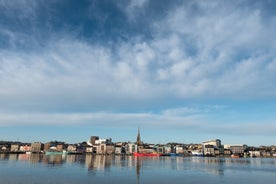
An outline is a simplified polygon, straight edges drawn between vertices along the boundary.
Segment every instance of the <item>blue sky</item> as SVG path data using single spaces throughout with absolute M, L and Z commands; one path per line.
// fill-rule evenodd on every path
M 72 143 L 88 140 L 91 135 L 97 135 L 104 138 L 112 137 L 114 141 L 135 141 L 138 128 L 140 125 L 143 142 L 162 143 L 170 142 L 199 143 L 208 139 L 220 138 L 224 144 L 244 143 L 250 145 L 275 145 L 276 119 L 276 39 L 275 35 L 276 27 L 276 2 L 271 0 L 255 1 L 251 0 L 233 1 L 208 1 L 194 0 L 188 1 L 176 0 L 172 1 L 158 0 L 84 0 L 80 1 L 70 0 L 35 0 L 0 0 L 0 140 L 38 141 L 45 142 L 52 140 L 59 140 Z

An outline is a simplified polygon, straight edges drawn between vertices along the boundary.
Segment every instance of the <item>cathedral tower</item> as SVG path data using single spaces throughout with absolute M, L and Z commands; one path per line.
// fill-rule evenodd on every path
M 139 145 L 137 146 L 142 145 L 142 143 L 140 135 L 140 126 L 138 129 L 137 139 L 136 140 L 136 144 Z

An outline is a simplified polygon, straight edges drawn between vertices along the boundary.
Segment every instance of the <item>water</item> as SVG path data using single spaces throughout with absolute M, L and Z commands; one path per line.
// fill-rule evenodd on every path
M 151 184 L 155 183 L 162 184 L 176 184 L 180 183 L 191 184 L 201 183 L 210 184 L 223 183 L 227 184 L 240 183 L 248 183 L 252 184 L 265 183 L 275 183 L 276 179 L 276 158 L 241 158 L 237 159 L 225 158 L 175 157 L 158 157 L 106 156 L 78 155 L 50 155 L 50 156 L 35 154 L 9 154 L 11 155 L 0 154 L 0 184 L 21 184 L 25 183 L 32 184 L 65 183 L 69 184 L 92 183 L 99 183 L 103 184 L 108 183 L 124 183 Z

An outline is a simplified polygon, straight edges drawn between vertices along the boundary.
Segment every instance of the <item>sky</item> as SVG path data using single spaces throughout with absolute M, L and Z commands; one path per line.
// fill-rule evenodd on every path
M 72 143 L 86 141 L 94 134 L 104 138 L 110 138 L 114 141 L 136 141 L 137 130 L 140 126 L 142 141 L 149 143 L 165 143 L 169 142 L 198 143 L 212 139 L 221 139 L 222 144 L 276 145 L 276 35 L 276 0 L 241 0 L 237 1 L 217 0 L 208 1 L 194 0 L 82 0 L 78 1 L 72 0 L 0 0 L 0 140 L 6 140 L 28 142 L 57 140 Z

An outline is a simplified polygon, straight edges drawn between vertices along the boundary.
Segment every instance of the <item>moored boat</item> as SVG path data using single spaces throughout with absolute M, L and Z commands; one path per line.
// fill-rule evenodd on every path
M 48 155 L 59 155 L 66 154 L 66 151 L 60 151 L 52 150 L 48 150 L 50 151 L 45 151 L 45 154 Z
M 191 152 L 192 156 L 204 157 L 202 156 L 204 156 L 202 152 L 194 151 Z
M 182 154 L 172 153 L 166 153 L 164 154 L 159 155 L 161 156 L 184 156 Z
M 176 153 L 169 153 L 169 156 L 184 156 L 182 154 Z
M 232 156 L 231 154 L 231 158 L 240 158 L 240 156 L 238 155 L 233 154 Z

